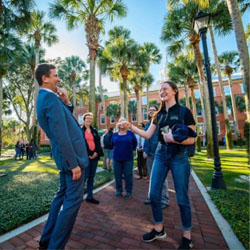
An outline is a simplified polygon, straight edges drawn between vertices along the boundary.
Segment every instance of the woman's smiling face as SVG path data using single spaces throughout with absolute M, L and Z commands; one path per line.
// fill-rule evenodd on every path
M 166 102 L 168 102 L 174 99 L 175 99 L 176 92 L 174 91 L 168 83 L 167 83 L 164 82 L 160 84 L 159 96 L 160 96 L 161 101 Z

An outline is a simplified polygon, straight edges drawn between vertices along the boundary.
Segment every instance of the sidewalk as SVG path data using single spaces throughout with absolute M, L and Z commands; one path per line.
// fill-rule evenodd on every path
M 151 220 L 152 222 L 151 206 L 142 204 L 147 195 L 148 185 L 144 180 L 138 180 L 134 179 L 134 186 L 133 197 L 127 200 L 120 198 L 114 196 L 115 192 L 114 184 L 110 185 L 94 195 L 100 202 L 99 206 L 83 202 L 76 221 L 73 231 L 65 249 L 163 249 L 177 249 L 182 235 L 179 211 L 175 198 L 175 193 L 171 174 L 169 174 L 169 178 L 170 206 L 164 209 L 164 223 L 168 236 L 164 239 L 156 241 L 152 243 L 145 243 L 140 240 L 144 233 L 149 231 L 152 227 Z M 190 197 L 192 205 L 192 219 L 193 225 L 192 236 L 194 243 L 194 249 L 228 249 L 226 243 L 203 198 L 192 177 L 190 177 Z M 37 249 L 38 243 L 44 224 L 43 223 L 23 233 L 0 244 L 0 249 Z

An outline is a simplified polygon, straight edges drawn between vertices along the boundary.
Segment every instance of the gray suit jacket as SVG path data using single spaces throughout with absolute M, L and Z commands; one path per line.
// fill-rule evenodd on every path
M 52 149 L 52 153 L 56 163 L 58 169 L 64 171 L 68 171 L 77 166 L 85 169 L 88 165 L 88 156 L 85 141 L 84 141 L 81 129 L 79 125 L 73 116 L 70 111 L 57 95 L 53 93 L 46 90 L 40 89 L 39 92 L 37 102 L 37 116 L 39 124 L 46 134 L 50 141 Z

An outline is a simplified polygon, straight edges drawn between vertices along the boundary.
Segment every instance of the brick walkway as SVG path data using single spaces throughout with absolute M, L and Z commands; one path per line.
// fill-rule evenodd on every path
M 176 249 L 182 235 L 181 225 L 179 211 L 175 198 L 175 193 L 173 189 L 173 183 L 171 173 L 169 177 L 170 206 L 164 209 L 165 226 L 168 236 L 167 238 L 150 243 L 145 243 L 141 241 L 141 236 L 152 228 L 151 219 L 152 221 L 151 207 L 143 204 L 147 193 L 148 185 L 147 181 L 134 179 L 134 189 L 133 197 L 128 200 L 114 196 L 115 192 L 114 185 L 109 186 L 97 193 L 95 197 L 101 201 L 100 205 L 94 205 L 83 202 L 76 221 L 73 231 L 65 249 L 167 249 Z M 190 189 L 190 195 L 192 206 L 192 217 L 193 225 L 192 236 L 194 243 L 194 249 L 228 249 L 223 237 L 192 177 L 191 176 Z M 36 249 L 38 246 L 38 242 L 44 223 L 43 223 L 7 241 L 0 244 L 0 249 Z

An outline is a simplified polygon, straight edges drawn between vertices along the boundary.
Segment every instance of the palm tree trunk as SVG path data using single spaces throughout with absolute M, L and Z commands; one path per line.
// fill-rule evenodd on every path
M 124 110 L 124 116 L 127 120 L 128 118 L 128 114 L 127 99 L 127 79 L 125 78 L 123 78 L 123 98 L 124 108 L 123 106 Z
M 232 82 L 231 75 L 228 75 L 228 81 L 230 89 L 231 95 L 231 99 L 233 112 L 233 116 L 235 123 L 235 128 L 236 140 L 238 140 L 240 136 L 238 123 L 237 112 L 235 100 L 233 93 L 232 86 Z
M 76 118 L 76 83 L 75 78 L 72 83 L 73 87 L 73 103 L 74 109 L 73 114 Z
M 99 83 L 100 95 L 103 108 L 103 112 L 105 119 L 105 125 L 106 123 L 105 127 L 107 128 L 107 123 L 106 110 L 104 96 L 103 92 L 102 79 L 101 69 L 99 69 Z
M 89 96 L 90 102 L 90 107 L 89 107 L 91 112 L 93 113 L 93 117 L 94 121 L 93 122 L 94 126 L 96 126 L 96 116 L 95 99 L 95 59 L 94 57 L 90 57 L 90 89 Z
M 147 113 L 149 109 L 149 87 L 147 84 L 146 89 L 147 103 Z
M 186 83 L 187 82 L 184 82 L 184 86 L 185 94 L 186 98 L 185 96 L 186 106 L 189 110 L 190 108 L 190 106 L 188 92 L 188 87 Z
M 201 146 L 200 133 L 198 123 L 197 114 L 196 105 L 196 101 L 194 93 L 194 87 L 189 88 L 191 89 L 191 93 L 192 105 L 192 110 L 196 125 L 197 137 L 196 144 L 198 153 L 199 152 L 201 152 Z
M 212 47 L 214 56 L 215 64 L 218 76 L 219 85 L 221 90 L 221 96 L 223 107 L 223 111 L 225 122 L 226 134 L 225 139 L 226 137 L 226 143 L 227 149 L 233 149 L 233 144 L 231 128 L 229 122 L 228 114 L 227 109 L 226 100 L 225 96 L 223 82 L 220 67 L 218 57 L 217 50 L 215 42 L 214 35 L 213 31 L 212 26 L 209 26 L 209 30 L 211 39 Z
M 37 81 L 35 76 L 35 72 L 33 72 L 34 78 L 34 92 L 33 105 L 34 107 L 32 119 L 32 124 L 31 128 L 32 128 L 31 134 L 33 135 L 33 139 L 34 139 L 37 145 L 39 145 L 38 139 L 38 135 L 40 132 L 40 127 L 37 120 L 36 113 L 36 105 L 39 88 L 39 85 Z M 35 65 L 37 66 L 39 63 L 39 47 L 36 47 L 35 52 Z
M 120 114 L 121 117 L 125 117 L 124 110 L 124 93 L 122 88 L 121 87 L 121 83 L 120 85 L 120 100 L 121 110 L 120 108 L 121 112 L 121 116 Z
M 213 140 L 212 133 L 211 116 L 211 112 L 209 102 L 208 88 L 206 84 L 206 81 L 203 69 L 203 65 L 202 61 L 201 54 L 199 46 L 199 42 L 196 42 L 192 43 L 192 47 L 193 45 L 196 61 L 197 67 L 199 74 L 201 82 L 202 92 L 203 90 L 204 109 L 204 113 L 206 125 L 206 130 L 207 150 L 207 157 L 209 158 L 213 158 Z
M 142 117 L 141 112 L 141 98 L 139 96 L 139 91 L 137 90 L 135 91 L 137 103 L 137 118 L 138 124 L 142 122 L 142 118 L 141 115 Z
M 227 2 L 228 7 L 230 15 L 231 15 L 235 33 L 237 45 L 239 52 L 241 67 L 243 79 L 244 84 L 247 98 L 248 98 L 247 104 L 249 105 L 250 93 L 250 88 L 249 90 L 250 82 L 250 68 L 249 55 L 246 43 L 245 35 L 242 22 L 241 16 L 238 5 L 238 1 L 236 0 L 226 0 Z M 248 105 L 248 109 L 249 111 L 249 107 Z
M 2 143 L 2 124 L 3 108 L 3 87 L 2 76 L 0 79 L 0 155 L 1 157 Z

